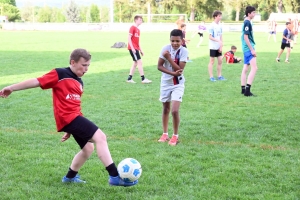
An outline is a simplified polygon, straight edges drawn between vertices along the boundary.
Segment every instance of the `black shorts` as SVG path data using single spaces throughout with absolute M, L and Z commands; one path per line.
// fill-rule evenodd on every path
M 233 63 L 239 63 L 239 62 L 235 57 Z
M 282 43 L 281 45 L 281 49 L 284 50 L 286 48 L 290 48 L 290 43 Z
M 98 129 L 98 128 L 95 124 L 84 117 L 82 116 L 77 116 L 73 121 L 64 127 L 61 131 L 62 132 L 66 132 L 72 134 L 74 138 L 78 144 L 81 148 L 82 149 L 86 144 L 93 136 Z
M 133 61 L 137 61 L 141 59 L 141 57 L 139 51 L 140 50 L 136 50 L 136 51 L 135 55 L 132 51 L 133 50 L 129 50 L 131 57 L 132 55 Z
M 203 37 L 203 33 L 198 33 L 200 37 Z
M 222 52 L 221 54 L 218 50 L 210 49 L 210 57 L 217 57 L 222 56 Z

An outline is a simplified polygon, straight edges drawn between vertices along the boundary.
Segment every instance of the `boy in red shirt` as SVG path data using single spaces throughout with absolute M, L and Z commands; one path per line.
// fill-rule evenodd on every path
M 125 182 L 120 178 L 116 167 L 112 159 L 108 146 L 105 134 L 92 122 L 85 118 L 81 112 L 81 98 L 83 91 L 83 83 L 81 78 L 88 70 L 90 63 L 91 56 L 89 52 L 84 49 L 75 49 L 70 56 L 70 66 L 66 68 L 57 68 L 38 78 L 34 78 L 15 84 L 6 87 L 0 90 L 0 97 L 6 98 L 14 91 L 16 91 L 39 87 L 43 89 L 52 89 L 54 115 L 58 132 L 65 132 L 61 140 L 63 142 L 67 140 L 72 135 L 82 150 L 75 155 L 67 173 L 62 179 L 62 183 L 85 183 L 85 181 L 81 180 L 79 175 L 77 174 L 79 170 L 90 156 L 94 150 L 94 144 L 97 146 L 96 150 L 99 158 L 105 167 L 109 174 L 109 184 L 115 186 L 132 186 L 138 183 L 136 182 Z
M 223 57 L 223 58 L 225 57 L 227 65 L 228 64 L 235 63 L 239 63 L 241 60 L 241 58 L 237 57 L 234 56 L 235 51 L 236 53 L 237 48 L 236 46 L 232 46 L 230 51 L 226 52 Z
M 137 66 L 140 74 L 142 83 L 143 83 L 147 84 L 152 82 L 152 81 L 145 78 L 143 69 L 142 62 L 140 54 L 141 53 L 142 57 L 144 54 L 139 43 L 140 33 L 140 29 L 139 31 L 138 26 L 142 24 L 143 20 L 141 16 L 135 16 L 134 19 L 135 24 L 130 27 L 128 38 L 128 48 L 129 52 L 132 57 L 133 61 L 133 64 L 130 70 L 130 72 L 127 81 L 129 83 L 136 83 L 132 78 L 133 75 Z

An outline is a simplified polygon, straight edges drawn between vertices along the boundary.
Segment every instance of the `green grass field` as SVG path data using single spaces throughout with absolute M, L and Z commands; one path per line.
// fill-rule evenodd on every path
M 87 184 L 79 185 L 62 184 L 61 179 L 67 171 L 73 157 L 80 149 L 72 138 L 64 143 L 59 142 L 62 134 L 56 132 L 52 108 L 51 90 L 44 91 L 39 88 L 16 92 L 6 99 L 0 99 L 0 191 L 1 199 L 70 199 L 153 200 L 246 199 L 300 199 L 300 162 L 299 145 L 300 141 L 299 126 L 300 113 L 299 92 L 299 82 L 300 44 L 295 45 L 290 58 L 290 64 L 274 62 L 280 47 L 280 34 L 277 34 L 277 43 L 267 41 L 267 33 L 255 33 L 258 64 L 258 72 L 251 90 L 257 97 L 246 98 L 240 94 L 240 76 L 242 64 L 228 65 L 223 63 L 223 74 L 228 81 L 211 83 L 208 79 L 207 65 L 209 60 L 207 34 L 201 48 L 196 48 L 199 37 L 193 38 L 188 46 L 192 63 L 188 63 L 185 69 L 186 89 L 180 111 L 181 121 L 179 136 L 181 142 L 175 148 L 156 142 L 162 133 L 161 122 L 162 105 L 158 100 L 161 73 L 157 69 L 157 61 L 162 46 L 169 43 L 169 32 L 142 33 L 140 42 L 145 54 L 143 60 L 146 77 L 154 81 L 151 85 L 140 84 L 138 70 L 133 78 L 138 84 L 126 84 L 126 80 L 132 61 L 127 49 L 114 49 L 110 48 L 115 42 L 126 41 L 128 32 L 8 32 L 0 31 L 0 56 L 1 60 L 0 81 L 0 88 L 30 78 L 40 76 L 54 68 L 68 66 L 70 52 L 77 47 L 86 48 L 92 53 L 92 60 L 89 72 L 82 78 L 85 83 L 82 108 L 84 115 L 95 123 L 107 134 L 109 145 L 115 164 L 127 157 L 137 158 L 142 165 L 143 173 L 137 186 L 128 188 L 118 187 L 110 187 L 107 182 L 108 174 L 94 153 L 79 172 Z M 234 44 L 238 47 L 237 56 L 242 57 L 240 41 L 240 33 L 224 33 L 224 51 Z M 284 52 L 281 61 L 286 57 Z

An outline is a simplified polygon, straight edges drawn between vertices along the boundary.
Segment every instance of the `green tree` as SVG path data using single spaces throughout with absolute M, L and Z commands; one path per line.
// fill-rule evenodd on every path
M 291 6 L 292 12 L 296 13 L 300 13 L 300 0 L 287 0 L 287 3 Z
M 0 0 L 0 3 L 6 4 L 4 3 L 12 5 L 16 7 L 16 1 L 14 0 Z
M 80 12 L 79 8 L 74 1 L 75 0 L 71 0 L 68 6 L 67 7 L 65 12 L 67 21 L 69 22 L 76 23 L 80 22 Z
M 279 0 L 277 3 L 277 11 L 278 13 L 282 13 L 285 12 L 285 6 L 283 0 Z
M 170 0 L 164 0 L 160 2 L 160 5 L 163 6 L 166 14 L 169 13 L 171 13 L 173 9 L 174 6 L 176 6 L 179 10 L 180 13 L 182 13 L 184 6 L 185 8 L 186 1 Z
M 33 21 L 34 10 L 34 6 L 32 4 L 28 3 L 26 3 L 21 9 L 21 17 L 23 21 Z
M 263 20 L 267 20 L 272 12 L 276 12 L 276 8 L 277 0 L 264 0 L 260 2 L 259 1 L 258 8 L 259 12 L 261 15 L 261 19 Z
M 136 11 L 140 5 L 140 2 L 135 2 L 134 0 L 130 0 L 128 3 L 128 0 L 115 0 L 114 13 L 115 13 L 114 17 L 114 21 L 125 22 L 132 22 L 132 19 L 131 19 L 134 12 L 136 12 Z
M 63 10 L 59 8 L 52 8 L 51 18 L 50 22 L 66 22 L 66 19 L 64 13 L 63 15 Z
M 109 8 L 104 6 L 103 6 L 99 8 L 100 14 L 100 22 L 109 22 Z
M 100 22 L 100 12 L 98 6 L 94 4 L 93 3 L 90 7 L 90 14 L 92 22 Z
M 233 18 L 231 19 L 235 19 L 235 21 L 237 21 L 241 20 L 241 16 L 245 15 L 244 14 L 243 11 L 244 13 L 243 5 L 248 1 L 246 0 L 228 0 L 223 2 L 225 3 L 233 8 L 234 11 L 231 13 L 236 15 L 231 17 Z
M 87 23 L 91 22 L 90 11 L 89 7 L 87 6 L 80 6 L 80 16 L 81 22 L 87 22 Z
M 195 20 L 196 12 L 197 8 L 201 6 L 199 5 L 204 2 L 206 2 L 206 0 L 200 2 L 196 0 L 187 0 L 187 4 L 188 6 L 187 10 L 188 8 L 190 12 L 190 18 L 189 16 L 190 21 L 194 21 Z
M 41 8 L 38 13 L 38 22 L 51 22 L 52 14 L 52 9 L 50 7 L 46 6 L 42 8 Z
M 207 0 L 209 1 L 205 1 L 203 4 L 199 3 L 199 5 L 197 7 L 197 11 L 203 15 L 204 15 L 206 19 L 207 18 L 211 19 L 212 17 L 212 12 L 213 14 L 214 10 L 218 10 L 222 11 L 223 7 L 224 6 L 222 1 L 218 0 Z
M 7 16 L 9 22 L 10 21 L 15 22 L 13 21 L 19 20 L 21 19 L 20 14 L 20 12 L 18 8 L 10 4 L 4 3 L 0 3 L 0 4 L 2 15 Z

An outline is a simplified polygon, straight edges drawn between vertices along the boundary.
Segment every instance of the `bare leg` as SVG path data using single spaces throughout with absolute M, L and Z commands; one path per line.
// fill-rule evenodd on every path
M 286 59 L 287 60 L 289 60 L 289 57 L 291 49 L 289 48 L 287 48 Z
M 99 128 L 95 133 L 91 140 L 96 145 L 96 149 L 98 157 L 101 161 L 105 167 L 106 167 L 113 163 L 113 162 L 108 146 L 106 136 Z
M 138 71 L 139 69 L 140 76 L 144 75 L 143 67 L 142 60 L 141 59 L 137 61 Z
M 278 57 L 279 59 L 282 53 L 283 53 L 284 49 L 281 49 L 278 53 L 277 59 Z
M 132 76 L 134 73 L 137 65 L 137 61 L 133 61 L 133 64 L 130 70 L 129 76 L 130 74 Z
M 294 44 L 294 40 L 291 40 L 290 44 L 290 48 L 293 49 Z
M 269 42 L 271 35 L 270 33 L 268 37 L 268 42 Z
M 252 85 L 252 83 L 254 80 L 256 73 L 258 69 L 256 61 L 256 57 L 255 57 L 251 59 L 250 62 L 251 69 L 249 75 L 248 74 L 247 84 Z
M 210 57 L 210 60 L 208 66 L 208 70 L 210 78 L 213 77 L 213 69 L 214 61 L 214 57 Z
M 170 106 L 170 102 L 165 102 L 164 104 L 163 102 L 163 106 L 162 121 L 163 129 L 163 133 L 168 133 L 168 124 L 169 120 Z
M 218 62 L 217 69 L 218 77 L 222 76 L 222 56 L 220 56 L 217 58 Z
M 80 152 L 75 155 L 72 161 L 70 168 L 74 171 L 79 171 L 79 170 L 89 157 L 90 157 L 94 150 L 94 144 L 90 142 L 88 142 Z
M 247 74 L 249 66 L 250 65 L 245 64 L 244 65 L 241 75 L 241 86 L 245 86 L 246 84 L 247 78 Z
M 176 101 L 172 101 L 172 109 L 173 125 L 173 131 L 174 135 L 178 135 L 179 126 L 180 122 L 179 110 L 180 104 L 182 102 Z
M 198 44 L 197 45 L 198 48 L 202 43 L 203 41 L 203 37 L 200 37 L 200 40 Z

